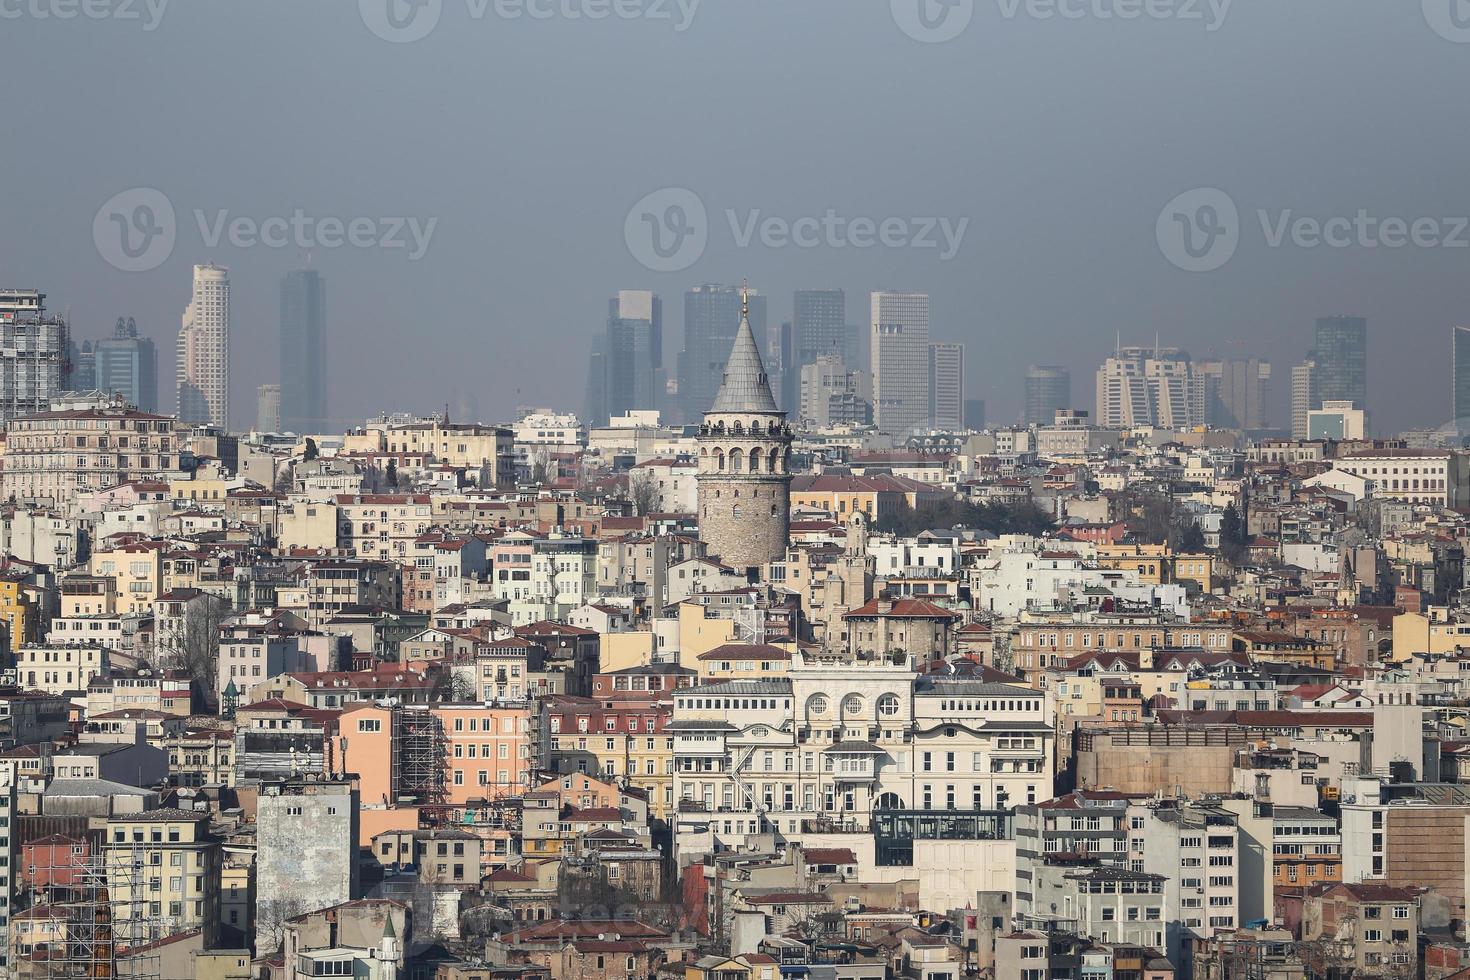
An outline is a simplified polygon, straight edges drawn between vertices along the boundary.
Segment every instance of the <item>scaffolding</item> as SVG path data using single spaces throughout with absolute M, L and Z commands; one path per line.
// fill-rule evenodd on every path
M 392 785 L 395 798 L 413 797 L 418 803 L 431 806 L 445 802 L 445 765 L 447 746 L 442 722 L 431 710 L 400 708 L 393 710 L 394 733 L 392 757 Z
M 106 847 L 98 854 L 95 837 L 79 856 L 72 847 L 39 849 L 23 868 L 29 907 L 15 911 L 10 923 L 13 955 L 10 975 L 17 980 L 70 980 L 74 978 L 114 978 L 118 980 L 162 980 L 159 956 L 149 945 L 176 932 L 162 916 L 154 914 L 147 898 L 143 848 L 139 847 Z

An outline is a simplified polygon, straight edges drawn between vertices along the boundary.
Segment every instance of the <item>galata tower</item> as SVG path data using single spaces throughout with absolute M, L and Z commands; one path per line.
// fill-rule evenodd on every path
M 698 498 L 700 538 L 712 554 L 739 571 L 784 558 L 789 536 L 790 476 L 789 464 L 792 435 L 784 413 L 778 409 L 748 318 L 748 293 L 742 292 L 742 317 L 718 393 L 701 426 L 699 436 Z

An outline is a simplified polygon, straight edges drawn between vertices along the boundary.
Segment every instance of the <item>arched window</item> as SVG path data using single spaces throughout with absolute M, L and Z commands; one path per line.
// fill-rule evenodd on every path
M 749 470 L 753 473 L 760 471 L 761 452 L 758 448 L 750 450 L 749 463 Z
M 725 468 L 725 457 L 722 451 L 717 450 L 715 454 L 716 458 L 716 463 L 717 469 L 723 471 Z
M 739 504 L 734 504 L 732 510 L 732 516 L 735 520 L 739 520 L 741 516 Z
M 733 448 L 729 454 L 729 467 L 731 472 L 737 473 L 742 471 L 744 460 L 742 450 L 738 448 Z
M 743 427 L 740 421 L 736 420 L 732 425 L 732 432 L 736 435 L 743 435 Z

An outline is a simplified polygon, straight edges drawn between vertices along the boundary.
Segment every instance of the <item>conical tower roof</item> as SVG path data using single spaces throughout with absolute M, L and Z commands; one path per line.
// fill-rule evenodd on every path
M 741 320 L 732 350 L 723 374 L 722 384 L 710 409 L 711 413 L 742 412 L 775 413 L 779 411 L 771 390 L 763 362 L 748 317 L 748 304 L 743 293 Z

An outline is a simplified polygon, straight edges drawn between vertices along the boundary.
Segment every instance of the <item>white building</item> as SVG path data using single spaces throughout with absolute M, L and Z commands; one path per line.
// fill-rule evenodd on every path
M 1038 552 L 1018 550 L 1003 552 L 977 564 L 969 574 L 976 607 L 996 616 L 1013 617 L 1026 610 L 1067 608 L 1082 600 L 1089 590 L 1103 590 L 1120 598 L 1152 605 L 1156 600 L 1161 609 L 1188 621 L 1189 609 L 1186 587 L 1179 585 L 1140 584 L 1136 571 L 1096 568 L 1078 554 L 1069 552 Z
M 1132 347 L 1118 349 L 1097 371 L 1096 414 L 1097 424 L 1104 428 L 1131 428 L 1141 426 L 1154 426 L 1167 429 L 1185 429 L 1204 425 L 1207 419 L 1204 375 L 1196 371 L 1187 354 L 1175 348 Z
M 755 834 L 775 834 L 788 841 L 809 838 L 813 826 L 868 829 L 875 810 L 964 811 L 999 810 L 1048 798 L 1052 787 L 1050 713 L 1043 694 L 1022 685 L 994 684 L 967 678 L 917 676 L 909 659 L 854 661 L 797 655 L 784 678 L 713 683 L 674 691 L 675 797 L 681 801 L 675 843 L 683 851 L 700 844 L 736 846 Z
M 1239 928 L 1240 833 L 1236 813 L 1211 805 L 1164 805 L 1151 801 L 1128 806 L 1129 868 L 1165 876 L 1166 955 L 1175 963 L 1191 949 L 1191 937 L 1211 937 L 1218 931 Z
M 191 300 L 183 315 L 177 346 L 177 416 L 183 422 L 209 424 L 227 428 L 229 424 L 230 288 L 228 270 L 211 264 L 194 266 Z
M 1464 507 L 1470 499 L 1470 454 L 1448 450 L 1418 449 L 1378 449 L 1351 453 L 1333 460 L 1333 468 L 1368 479 L 1370 495 L 1377 498 L 1454 508 Z
M 930 395 L 929 354 L 929 295 L 915 293 L 873 292 L 870 297 L 870 359 L 874 398 L 874 421 L 883 434 L 902 436 L 928 428 Z

